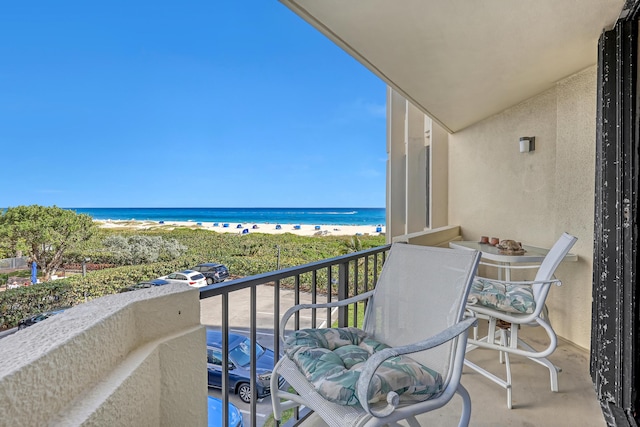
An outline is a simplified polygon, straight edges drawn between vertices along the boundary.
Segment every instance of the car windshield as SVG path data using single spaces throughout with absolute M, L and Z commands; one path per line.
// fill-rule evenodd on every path
M 244 366 L 249 365 L 250 361 L 250 340 L 246 338 L 241 342 L 229 352 L 229 356 L 234 363 L 239 366 Z M 264 348 L 258 344 L 256 344 L 256 358 L 259 358 L 264 352 Z

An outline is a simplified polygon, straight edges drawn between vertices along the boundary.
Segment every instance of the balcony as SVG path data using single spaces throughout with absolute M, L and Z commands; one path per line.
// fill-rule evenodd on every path
M 280 315 L 293 304 L 344 299 L 371 289 L 374 285 L 390 245 L 232 281 L 198 290 L 174 285 L 104 297 L 79 306 L 0 341 L 0 425 L 82 425 L 92 423 L 101 425 L 206 425 L 206 401 L 204 325 L 243 333 L 279 353 L 281 349 L 278 339 Z M 549 391 L 548 375 L 543 367 L 516 357 L 512 358 L 514 381 L 514 410 L 507 410 L 505 391 L 472 371 L 467 371 L 461 380 L 470 393 L 473 404 L 472 426 L 520 425 L 525 426 L 605 425 L 589 375 L 588 352 L 563 340 L 550 359 L 563 369 L 559 377 L 560 393 Z M 288 326 L 294 328 L 357 324 L 361 317 L 361 307 L 353 310 L 314 310 L 294 318 Z M 270 413 L 270 399 L 259 402 L 254 394 L 251 404 L 241 403 L 232 392 L 209 389 L 208 394 L 235 403 L 244 414 L 245 425 L 262 426 Z M 449 407 L 419 419 L 425 425 L 457 425 L 460 407 L 455 397 Z M 495 353 L 477 350 L 469 355 L 472 361 L 502 372 Z M 314 416 L 300 412 L 287 422 L 308 426 L 324 425 Z M 534 343 L 533 330 L 521 332 Z M 251 356 L 254 375 L 256 355 L 254 347 Z

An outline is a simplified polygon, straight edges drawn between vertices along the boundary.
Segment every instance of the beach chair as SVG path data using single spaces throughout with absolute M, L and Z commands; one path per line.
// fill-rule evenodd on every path
M 316 230 L 320 230 L 322 228 L 318 225 L 317 225 L 313 228 Z
M 469 290 L 479 259 L 478 251 L 457 250 L 396 243 L 392 246 L 374 290 L 346 300 L 323 304 L 306 304 L 294 306 L 285 313 L 281 321 L 280 331 L 285 350 L 281 360 L 276 364 L 271 379 L 272 402 L 275 420 L 280 420 L 283 410 L 303 405 L 314 411 L 331 427 L 387 425 L 406 418 L 412 427 L 419 425 L 414 415 L 437 409 L 447 404 L 456 393 L 462 398 L 462 411 L 459 426 L 468 426 L 471 409 L 470 397 L 460 382 L 466 345 L 467 329 L 474 324 L 475 319 L 464 319 L 464 309 Z M 363 328 L 329 328 L 286 331 L 287 320 L 295 313 L 304 309 L 345 306 L 358 301 L 367 301 Z M 295 392 L 280 390 L 277 383 L 280 375 L 286 379 Z
M 276 230 L 281 230 L 281 228 L 282 228 L 280 224 L 277 224 L 275 227 Z
M 300 230 L 301 228 L 301 226 L 299 225 L 294 225 L 294 230 Z
M 533 281 L 506 281 L 478 277 L 474 280 L 467 307 L 468 315 L 489 321 L 487 336 L 479 339 L 475 328 L 473 338 L 469 340 L 468 352 L 478 348 L 495 350 L 499 352 L 500 362 L 504 362 L 506 370 L 506 380 L 498 377 L 485 369 L 468 360 L 464 361 L 467 366 L 507 390 L 507 408 L 512 409 L 512 378 L 509 354 L 524 356 L 548 369 L 550 374 L 551 391 L 558 392 L 558 368 L 547 359 L 557 348 L 557 337 L 550 323 L 545 302 L 552 284 L 560 286 L 561 282 L 554 277 L 555 270 L 578 239 L 565 232 L 549 251 L 540 265 L 518 268 L 537 268 L 537 272 Z M 521 326 L 542 327 L 549 337 L 549 343 L 546 349 L 539 351 L 523 340 L 518 334 Z M 516 268 L 510 265 L 505 268 Z

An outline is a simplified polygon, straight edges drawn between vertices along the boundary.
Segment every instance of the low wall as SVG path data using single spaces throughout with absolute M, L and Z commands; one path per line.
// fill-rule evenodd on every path
M 0 426 L 85 425 L 138 426 L 144 425 L 171 426 L 179 425 L 202 426 L 207 425 L 207 390 L 205 328 L 200 324 L 199 290 L 181 285 L 169 285 L 103 297 L 80 305 L 0 340 Z
M 448 247 L 448 242 L 462 240 L 460 226 L 445 226 L 437 228 L 393 237 L 392 242 L 393 243 L 399 242 L 425 246 Z

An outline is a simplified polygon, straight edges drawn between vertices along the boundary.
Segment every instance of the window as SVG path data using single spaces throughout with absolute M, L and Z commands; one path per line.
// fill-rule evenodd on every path
M 207 355 L 208 363 L 221 366 L 222 365 L 221 356 L 221 352 L 217 350 L 209 349 L 207 349 Z

